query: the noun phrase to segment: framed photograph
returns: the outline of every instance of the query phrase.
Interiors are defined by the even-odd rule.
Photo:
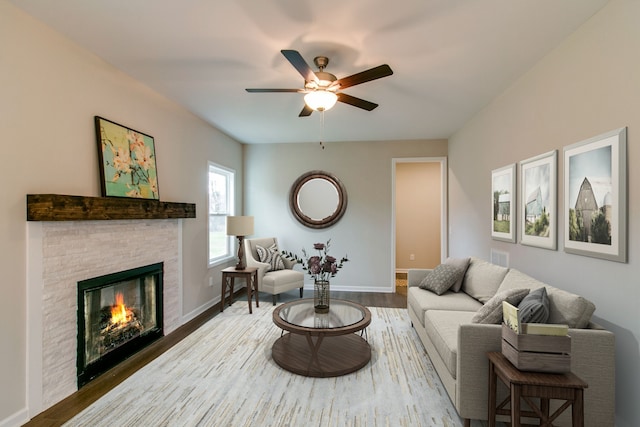
[[[159,200],[154,138],[141,132],[129,128],[95,115],[95,126],[98,145],[102,197],[119,197],[152,199]]]
[[[557,160],[557,149],[547,153],[524,160],[520,162],[520,187],[519,222],[520,244],[528,245],[553,250],[557,250]]]
[[[516,224],[516,213],[515,209],[516,195],[516,163],[492,171],[491,180],[492,178],[492,214],[491,235],[493,239],[511,242],[516,242],[516,236],[515,232]]]
[[[626,144],[626,128],[620,128],[564,148],[564,223],[565,227],[564,246],[566,252],[621,262],[627,262],[627,246],[626,235],[627,231]]]

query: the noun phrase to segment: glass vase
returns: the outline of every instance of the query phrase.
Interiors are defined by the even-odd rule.
[[[330,284],[328,280],[316,280],[314,283],[314,308],[316,313],[329,313],[330,297]]]

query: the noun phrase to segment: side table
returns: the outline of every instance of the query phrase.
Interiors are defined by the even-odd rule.
[[[221,308],[220,311],[223,312],[225,304],[225,295],[228,288],[230,293],[229,298],[229,305],[233,303],[234,285],[235,278],[244,278],[246,282],[247,296],[249,309],[249,313],[252,314],[252,298],[255,294],[256,307],[259,307],[258,294],[258,268],[254,267],[247,267],[243,270],[238,270],[234,267],[228,267],[222,270]]]
[[[584,422],[583,391],[589,386],[573,373],[553,374],[548,373],[526,372],[516,369],[501,352],[488,352],[487,356],[489,360],[489,406],[488,419],[490,427],[495,427],[497,414],[511,416],[511,427],[520,427],[520,417],[523,416],[540,419],[540,425],[551,426],[553,421],[568,407],[572,405],[572,425],[582,427]],[[510,395],[500,405],[496,406],[497,377],[510,389]],[[550,417],[549,412],[549,399],[555,399],[566,400]],[[529,405],[532,411],[523,411],[520,404],[521,398]],[[539,408],[531,398],[540,398]],[[503,408],[510,402],[510,409]]]

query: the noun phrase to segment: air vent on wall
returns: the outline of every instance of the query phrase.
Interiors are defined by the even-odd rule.
[[[502,266],[508,268],[509,266],[509,256],[508,252],[501,251],[493,249],[491,249],[490,259],[491,263],[497,265]]]

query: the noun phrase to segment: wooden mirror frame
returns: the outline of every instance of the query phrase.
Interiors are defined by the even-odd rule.
[[[314,170],[301,175],[294,183],[291,187],[289,201],[291,210],[295,218],[302,224],[308,227],[317,229],[329,227],[339,221],[346,211],[347,203],[347,193],[345,188],[341,181],[333,175],[327,172],[318,170]],[[330,183],[336,190],[338,197],[338,202],[335,211],[330,215],[321,219],[315,219],[310,217],[302,211],[298,203],[299,193],[304,185],[308,182],[315,179],[323,179]]]

